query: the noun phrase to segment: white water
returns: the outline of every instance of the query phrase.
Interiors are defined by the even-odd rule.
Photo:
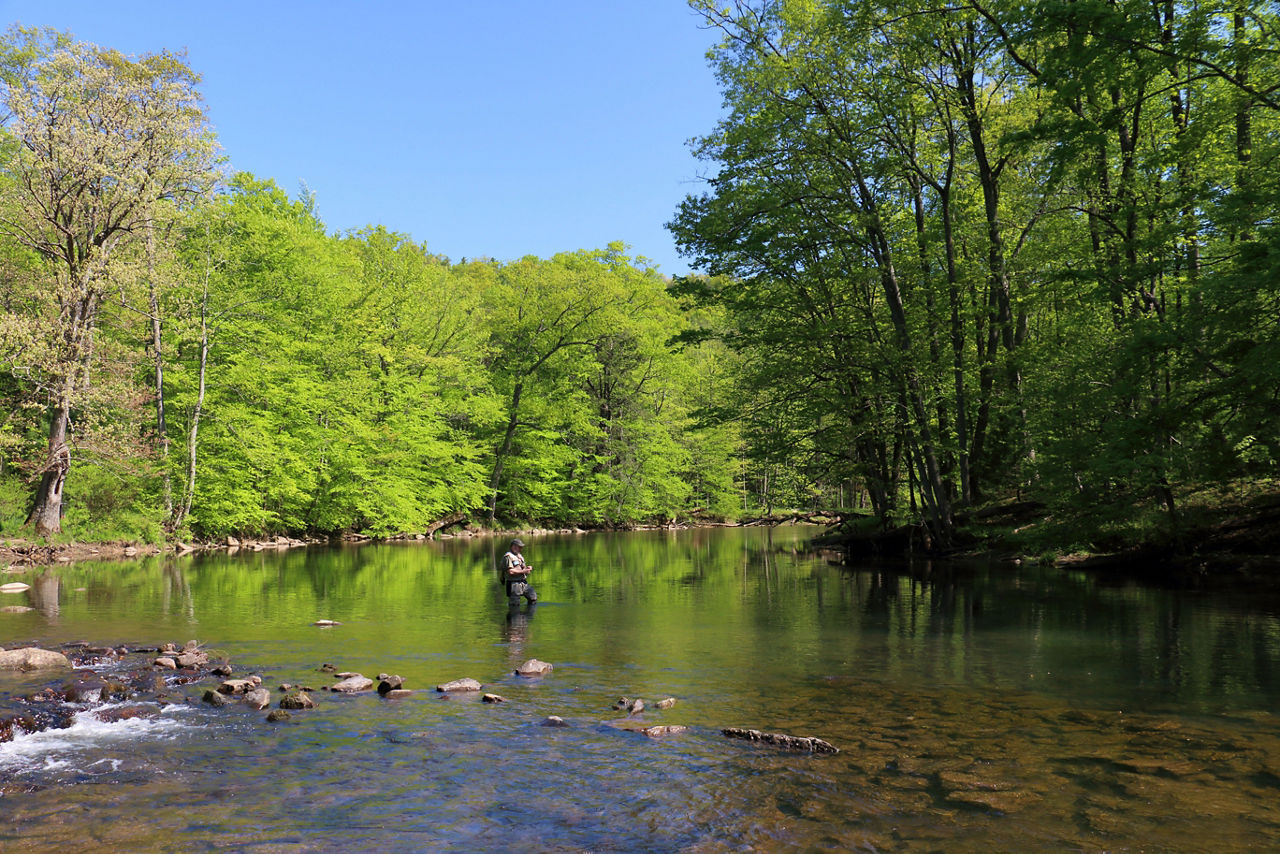
[[[95,705],[75,713],[70,727],[26,733],[16,729],[12,741],[0,744],[0,778],[21,778],[37,782],[48,782],[70,773],[91,777],[120,771],[124,767],[137,764],[149,743],[171,741],[198,725],[192,710],[180,705],[153,706],[159,714],[149,717],[136,717],[106,722],[99,719],[98,713],[137,703]]]

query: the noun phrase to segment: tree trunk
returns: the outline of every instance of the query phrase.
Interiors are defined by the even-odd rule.
[[[170,530],[175,530],[181,526],[189,515],[193,502],[197,465],[198,431],[202,413],[206,390],[207,360],[209,348],[208,317],[208,289],[206,281],[201,307],[201,328],[197,400],[193,410],[188,440],[188,466],[182,506],[172,521]]]
[[[67,440],[70,407],[65,393],[54,412],[50,429],[48,460],[35,497],[35,504],[26,522],[37,536],[46,537],[60,532],[64,484],[70,467],[70,452]]]
[[[489,484],[490,494],[488,513],[488,520],[491,525],[495,522],[497,498],[505,461],[511,449],[518,422],[519,405],[523,390],[523,382],[517,382],[514,387],[508,421],[503,440],[495,456],[494,467]]]
[[[173,514],[173,502],[169,460],[170,441],[167,432],[163,378],[162,330],[157,285],[155,278],[155,256],[154,227],[147,229],[147,241],[146,245],[148,274],[149,304],[154,362],[154,378],[157,440],[160,446],[164,511],[166,519],[171,519]]]

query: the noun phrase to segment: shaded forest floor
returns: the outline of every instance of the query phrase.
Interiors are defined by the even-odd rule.
[[[845,549],[850,558],[919,555],[1051,564],[1158,582],[1226,584],[1263,581],[1280,586],[1280,480],[1182,491],[1178,498],[1176,517],[1163,509],[1131,502],[1051,507],[1036,500],[1006,499],[957,514],[958,536],[952,549],[930,550],[921,526],[903,526],[886,531],[874,528],[869,519],[849,530],[820,539],[827,544]]]

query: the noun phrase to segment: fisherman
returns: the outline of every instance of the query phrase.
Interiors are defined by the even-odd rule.
[[[524,543],[521,539],[516,538],[511,541],[508,551],[501,558],[502,577],[504,581],[509,603],[513,607],[518,606],[522,595],[531,605],[537,603],[537,593],[528,582],[528,577],[532,569],[526,562],[522,554]]]

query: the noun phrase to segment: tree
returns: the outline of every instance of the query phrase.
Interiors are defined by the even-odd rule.
[[[180,202],[211,181],[215,146],[197,88],[199,77],[175,54],[161,53],[130,59],[115,51],[49,34],[18,33],[32,48],[29,59],[4,84],[1,97],[6,111],[0,231],[41,256],[46,289],[40,333],[49,351],[44,369],[48,425],[47,456],[28,523],[39,536],[59,532],[63,489],[71,464],[72,416],[89,383],[97,320],[118,257],[151,230],[160,201]]]

